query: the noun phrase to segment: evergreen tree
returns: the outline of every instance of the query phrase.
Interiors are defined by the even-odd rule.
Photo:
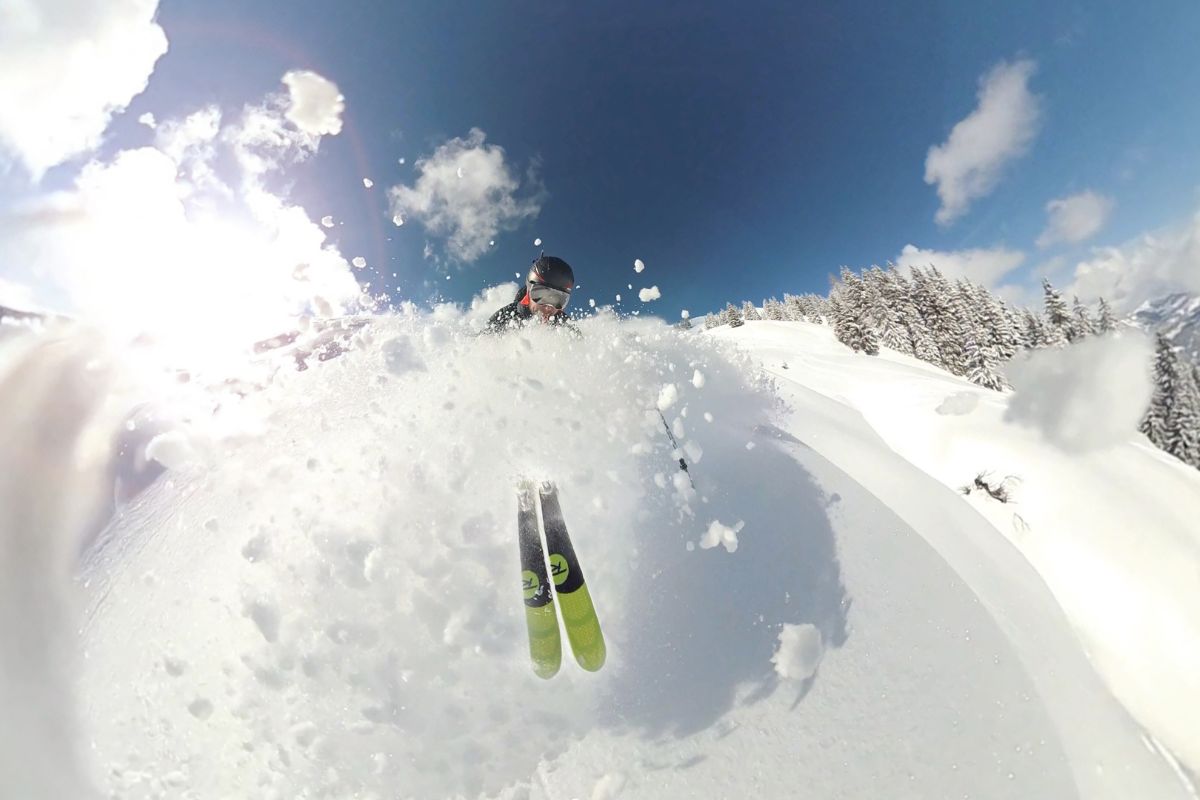
[[[1177,356],[1178,385],[1176,395],[1166,422],[1166,440],[1164,449],[1189,465],[1200,467],[1200,387],[1196,382],[1193,368]]]
[[[726,320],[730,327],[738,327],[744,324],[740,310],[731,303],[727,303],[726,308],[723,313]]]
[[[678,323],[676,323],[676,327],[682,330],[690,330],[693,326],[689,318],[687,317],[682,317]]]
[[[1027,347],[1036,349],[1046,345],[1046,335],[1042,318],[1030,310],[1026,309],[1022,312],[1023,326]]]
[[[902,353],[911,354],[912,349],[908,331],[902,320],[900,307],[889,299],[893,291],[887,274],[877,266],[873,266],[863,277],[865,322],[874,330],[881,345]]]
[[[1006,383],[998,368],[998,361],[994,348],[989,345],[981,343],[973,337],[968,337],[964,348],[965,366],[966,377],[975,384],[999,391],[1006,387]]]
[[[705,330],[710,330],[721,325],[722,323],[719,315],[715,315],[711,313],[705,314],[703,326]]]
[[[1092,319],[1086,306],[1075,295],[1074,300],[1072,325],[1076,339],[1093,335],[1097,332],[1098,326]]]
[[[784,318],[784,308],[782,303],[776,298],[772,298],[764,302],[764,312],[766,319],[776,321],[782,321]]]
[[[1044,291],[1045,316],[1049,329],[1048,344],[1052,344],[1069,342],[1075,338],[1073,326],[1066,304],[1061,295],[1051,284],[1048,279],[1043,278],[1042,284]]]
[[[842,267],[842,283],[829,295],[834,306],[834,315],[833,322],[835,337],[852,350],[870,355],[878,355],[878,343],[871,329],[863,323],[862,304],[863,300],[862,283],[848,268]]]
[[[1004,303],[1004,308],[1012,334],[1013,351],[1018,352],[1032,347],[1028,337],[1028,332],[1024,314],[1028,311],[1020,312],[1011,305]]]
[[[800,297],[795,295],[785,294],[784,301],[784,319],[788,321],[806,321],[805,311]]]
[[[1097,326],[1100,333],[1107,333],[1117,328],[1117,322],[1108,304],[1102,296],[1099,300],[1098,317],[1098,321]]]
[[[748,321],[755,320],[761,320],[762,318],[757,308],[749,301],[744,301],[742,309],[742,313],[743,319]]]
[[[1171,345],[1163,334],[1159,333],[1156,336],[1156,356],[1153,377],[1154,389],[1149,407],[1138,429],[1149,437],[1151,442],[1164,450],[1167,439],[1167,426],[1178,389],[1178,360]]]

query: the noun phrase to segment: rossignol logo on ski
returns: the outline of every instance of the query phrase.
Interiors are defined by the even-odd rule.
[[[559,586],[566,580],[569,575],[570,570],[569,565],[566,559],[562,554],[554,553],[549,556],[550,569],[550,573],[555,585]]]
[[[522,587],[524,595],[524,599],[528,600],[534,597],[540,592],[541,588],[540,581],[534,572],[526,570],[522,574]]]

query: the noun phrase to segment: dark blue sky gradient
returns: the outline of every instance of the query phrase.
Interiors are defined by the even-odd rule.
[[[159,18],[171,42],[146,91],[114,126],[110,147],[126,147],[149,134],[133,121],[146,109],[163,119],[215,101],[231,111],[276,89],[287,69],[312,68],[336,82],[347,98],[344,132],[323,142],[317,160],[293,172],[293,196],[312,213],[345,220],[334,234],[346,257],[362,254],[400,298],[424,301],[435,293],[462,302],[485,285],[509,279],[538,253],[532,239],[574,264],[585,297],[608,303],[620,291],[626,311],[640,308],[635,289],[655,283],[664,297],[648,309],[672,320],[685,307],[698,314],[729,301],[824,289],[837,267],[887,261],[909,243],[942,250],[1003,245],[1031,253],[1025,270],[1032,275],[1047,256],[1034,248],[1047,200],[1089,188],[1115,196],[1118,209],[1096,243],[1115,243],[1191,213],[1197,204],[1200,67],[1195,56],[1200,4],[1088,2],[919,3],[611,2],[396,3],[209,0],[203,3],[163,1]],[[473,127],[481,127],[521,174],[533,162],[548,194],[538,219],[497,238],[497,247],[477,262],[452,269],[450,282],[421,253],[428,236],[415,224],[395,229],[386,208],[385,187],[414,180],[413,161]],[[1040,65],[1030,87],[1044,98],[1044,126],[1029,155],[1011,165],[998,188],[948,229],[935,226],[936,191],[922,181],[926,152],[975,107],[978,78],[998,61],[1032,57]],[[634,275],[632,259],[643,258],[648,271]]]

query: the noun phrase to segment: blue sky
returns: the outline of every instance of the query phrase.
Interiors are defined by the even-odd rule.
[[[731,301],[825,289],[841,264],[864,266],[895,258],[907,244],[944,254],[974,249],[1020,253],[1019,266],[998,282],[1028,286],[1044,273],[1067,284],[1099,245],[1126,246],[1148,231],[1185,224],[1200,205],[1200,58],[1200,3],[1126,3],[712,3],[461,3],[165,2],[157,13],[170,44],[140,95],[111,123],[100,157],[147,142],[150,132],[135,119],[148,110],[160,119],[183,115],[208,102],[231,110],[277,89],[284,71],[308,68],[335,82],[346,98],[342,133],[322,139],[317,157],[286,175],[290,196],[314,216],[334,215],[333,237],[345,255],[362,254],[370,266],[362,275],[401,298],[466,300],[483,286],[511,278],[543,248],[574,263],[583,295],[605,303],[621,292],[625,311],[642,308],[674,320],[682,307],[701,313]],[[417,184],[419,160],[474,128],[504,150],[505,163],[523,183],[515,194],[538,207],[477,259],[453,261],[442,236],[429,232],[414,215],[401,229],[392,224],[387,187]],[[998,66],[1027,64],[1026,92],[1037,111],[1025,145],[998,166],[988,188],[947,224],[938,224],[938,188],[924,180],[928,153],[979,106],[980,81]],[[1050,201],[1086,192],[1103,199],[1103,223],[1085,238],[1038,247]],[[43,186],[68,183],[79,167],[75,161],[49,171]],[[631,296],[649,284],[659,285],[664,298],[644,307]],[[647,272],[634,275],[633,259],[643,258]]]

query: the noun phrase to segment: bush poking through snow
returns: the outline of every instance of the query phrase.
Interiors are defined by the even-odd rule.
[[[998,482],[993,481],[988,472],[979,472],[970,485],[965,485],[960,489],[964,495],[969,495],[974,491],[981,491],[985,492],[994,499],[1002,503],[1014,502],[1013,491],[1020,482],[1019,478],[1011,475]]]

